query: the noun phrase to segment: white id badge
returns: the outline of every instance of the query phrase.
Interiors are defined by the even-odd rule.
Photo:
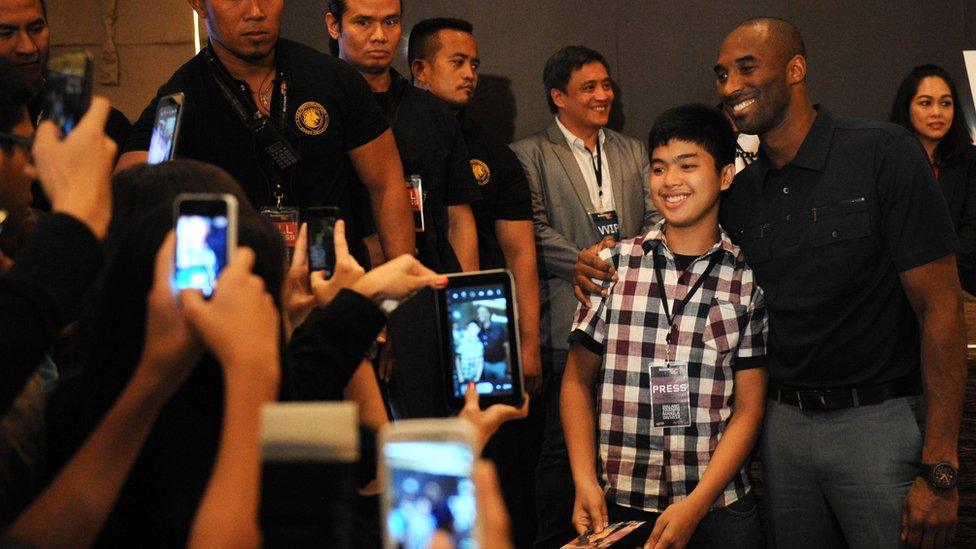
[[[690,389],[687,363],[664,363],[658,362],[650,364],[650,381],[653,427],[658,428],[686,427],[691,425]]]

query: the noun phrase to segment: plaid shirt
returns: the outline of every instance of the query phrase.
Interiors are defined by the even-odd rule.
[[[603,250],[601,256],[617,265],[617,283],[608,282],[609,296],[592,295],[590,309],[578,308],[570,339],[603,356],[602,375],[598,391],[599,447],[602,480],[608,499],[620,505],[660,513],[671,504],[686,497],[695,487],[704,472],[732,413],[734,371],[765,365],[767,321],[762,292],[739,250],[722,230],[720,241],[682,272],[677,270],[674,256],[665,243],[664,221],[644,235],[621,241],[612,249]],[[676,318],[671,347],[671,361],[688,364],[692,424],[687,427],[653,428],[649,368],[651,362],[665,362],[666,340],[670,327],[661,302],[654,265],[661,269],[672,315],[675,301],[684,299],[708,265],[713,254],[722,254],[704,282]],[[725,507],[746,494],[751,485],[744,467],[716,500],[714,507]]]

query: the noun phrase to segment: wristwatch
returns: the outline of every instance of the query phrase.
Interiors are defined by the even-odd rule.
[[[958,477],[958,470],[947,462],[940,462],[935,464],[930,464],[920,463],[918,467],[918,476],[922,477],[926,480],[935,488],[939,490],[948,490],[953,488],[957,485]]]

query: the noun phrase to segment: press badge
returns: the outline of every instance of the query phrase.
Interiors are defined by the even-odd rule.
[[[610,236],[619,241],[620,239],[620,234],[618,218],[615,209],[603,212],[596,212],[590,214],[597,226],[599,234],[601,239]]]
[[[655,428],[686,427],[691,425],[690,389],[687,363],[653,363],[650,367],[650,383],[652,406],[652,421]]]
[[[425,232],[424,203],[425,193],[423,190],[422,178],[418,175],[412,175],[405,180],[407,189],[409,194],[410,202],[413,214],[415,232]]]
[[[298,208],[292,207],[274,207],[266,206],[261,208],[260,214],[274,226],[278,230],[282,237],[286,250],[286,257],[287,265],[290,265],[299,234],[299,223],[300,217]]]

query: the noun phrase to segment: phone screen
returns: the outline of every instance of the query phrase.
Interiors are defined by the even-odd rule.
[[[338,215],[338,208],[309,208],[307,216],[307,229],[309,272],[323,270],[326,279],[331,278],[335,267],[334,228]]]
[[[386,518],[387,546],[408,549],[428,549],[432,537],[438,530],[446,532],[452,539],[454,548],[477,548],[475,487],[470,477],[474,458],[471,449],[466,443],[455,441],[415,441],[387,442],[383,448],[387,472],[389,512]]]
[[[92,85],[92,58],[85,52],[61,53],[51,57],[48,63],[43,94],[43,117],[56,123],[65,135],[74,129],[90,104]]]
[[[200,289],[205,297],[210,297],[214,290],[217,278],[227,263],[229,235],[229,219],[227,211],[227,203],[219,200],[210,201],[185,201],[181,203],[176,225],[176,263],[175,282],[177,290],[190,289]]]
[[[178,102],[163,98],[159,101],[148,153],[148,164],[158,164],[172,159],[175,151],[176,139],[176,131],[179,113],[181,106]]]
[[[476,286],[460,287],[449,287],[446,291],[446,301],[453,351],[454,379],[454,397],[463,398],[468,381],[474,381],[479,395],[513,395],[513,369],[511,341],[509,331],[515,328],[508,315],[510,307],[504,285],[499,283]]]

